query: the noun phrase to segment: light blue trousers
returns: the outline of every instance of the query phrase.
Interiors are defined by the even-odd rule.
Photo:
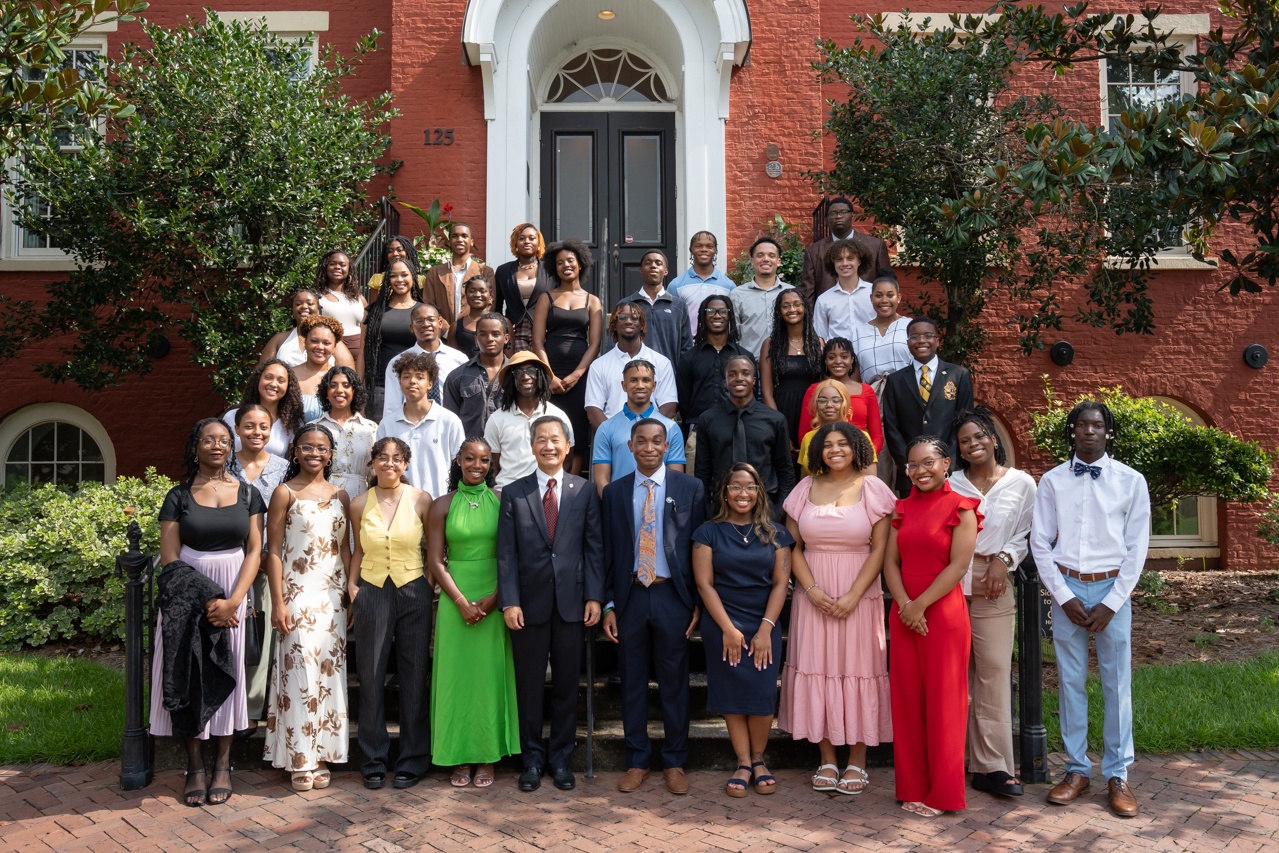
[[[1102,775],[1106,779],[1114,778],[1127,779],[1127,767],[1134,761],[1131,690],[1131,600],[1127,600],[1104,630],[1096,635],[1096,648],[1104,700],[1104,710]],[[1074,624],[1054,599],[1052,607],[1053,631],[1059,681],[1059,717],[1067,760],[1066,770],[1091,777],[1092,764],[1086,753],[1088,729],[1088,700],[1086,690],[1089,654],[1089,631]],[[1103,600],[1113,587],[1115,579],[1088,583],[1066,577],[1065,582],[1087,611]]]

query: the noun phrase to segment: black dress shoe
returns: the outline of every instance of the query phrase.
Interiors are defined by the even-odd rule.
[[[364,786],[368,789],[375,790],[385,788],[385,774],[381,773],[373,773],[363,776]]]
[[[553,768],[549,771],[556,788],[562,790],[571,790],[575,788],[575,778],[572,772],[565,768]]]
[[[417,785],[421,778],[416,774],[404,771],[400,771],[395,774],[393,781],[393,787],[397,789],[406,789]]]
[[[254,720],[251,725],[244,729],[238,729],[233,732],[233,737],[236,739],[246,739],[252,737],[257,732],[257,725]]]
[[[533,767],[524,769],[519,778],[518,783],[519,790],[529,792],[537,790],[540,786],[540,780],[543,773],[542,768]]]

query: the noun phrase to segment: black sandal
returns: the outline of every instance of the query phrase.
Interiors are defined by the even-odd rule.
[[[756,766],[766,766],[764,762],[760,761],[758,762],[753,762],[751,771],[756,793],[764,795],[773,794],[777,789],[777,782],[774,776],[767,774],[757,776],[752,768]],[[767,783],[761,787],[760,782]]]
[[[207,800],[210,805],[220,805],[228,802],[234,791],[230,788],[212,788],[208,790],[208,796]],[[228,767],[220,768],[215,767],[214,774],[225,771],[229,774],[233,771],[233,767],[229,766]],[[214,799],[219,795],[225,795],[220,799]]]
[[[187,791],[184,784],[184,791],[182,797],[184,804],[190,807],[201,807],[206,804],[207,792],[203,786],[198,790],[193,790]],[[192,770],[184,771],[184,777],[189,777],[197,775],[204,776],[206,772],[203,767],[197,770]]]
[[[1013,776],[1004,771],[995,771],[988,773],[973,773],[972,787],[976,790],[999,796],[1022,796],[1024,792],[1022,784]]]

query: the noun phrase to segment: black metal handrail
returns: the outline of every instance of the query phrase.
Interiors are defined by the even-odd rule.
[[[154,774],[153,740],[145,724],[144,664],[154,646],[154,612],[149,602],[153,602],[151,591],[153,558],[140,551],[142,532],[136,520],[131,520],[127,532],[129,549],[117,557],[116,576],[125,580],[126,635],[126,687],[125,726],[122,736],[121,788],[131,790],[149,786]],[[131,516],[134,509],[128,508],[125,512]]]
[[[400,213],[384,195],[379,201],[380,217],[377,224],[352,262],[352,272],[360,286],[365,297],[369,295],[368,284],[371,277],[379,271],[387,242],[392,237],[399,234],[400,224]]]
[[[829,227],[827,221],[827,215],[830,199],[828,196],[824,196],[813,212],[812,229],[812,238],[814,243],[828,236],[829,232]]]
[[[1051,623],[1044,617],[1042,604],[1043,592],[1034,558],[1028,553],[1015,572],[1017,592],[1018,699],[1020,762],[1020,777],[1024,784],[1040,784],[1048,781],[1047,764],[1047,733],[1043,721],[1043,706],[1041,637],[1051,636]]]

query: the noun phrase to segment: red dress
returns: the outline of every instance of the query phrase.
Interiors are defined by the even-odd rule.
[[[876,454],[882,451],[884,444],[881,415],[877,397],[871,386],[863,383],[861,395],[850,396],[850,412],[847,422],[861,429],[869,435]],[[806,434],[812,431],[811,425],[815,416],[814,404],[815,390],[818,383],[814,383],[806,392],[801,408],[799,438],[801,442]]]
[[[968,673],[971,633],[965,598],[958,580],[954,588],[925,610],[928,635],[922,636],[900,621],[898,603],[893,601],[890,617],[890,690],[893,728],[896,795],[902,802],[922,802],[933,809],[954,810],[966,808],[964,763],[968,706]],[[903,585],[912,600],[923,593],[949,563],[953,529],[959,523],[961,509],[976,510],[980,502],[952,491],[948,482],[939,489],[925,494],[914,488],[908,498],[897,502],[896,530]]]

